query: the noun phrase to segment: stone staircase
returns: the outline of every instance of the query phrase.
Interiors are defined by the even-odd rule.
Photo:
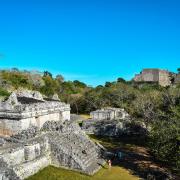
[[[85,173],[91,175],[98,171],[105,162],[100,156],[98,149],[99,147],[93,142],[85,135],[84,134],[71,132],[70,134],[66,133],[57,135],[57,133],[54,134],[53,137],[50,138],[53,145],[52,149],[50,150],[54,152],[56,151],[65,155],[69,157],[69,162],[71,158],[72,159],[78,164],[78,167],[71,167],[69,168],[80,170],[80,171]],[[56,144],[54,143],[55,141],[56,143]]]

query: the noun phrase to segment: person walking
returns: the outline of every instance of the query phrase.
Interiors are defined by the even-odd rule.
[[[112,164],[111,160],[108,160],[109,170],[111,168]]]

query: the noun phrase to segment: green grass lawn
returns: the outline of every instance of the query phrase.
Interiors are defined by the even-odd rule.
[[[138,180],[139,178],[131,174],[130,171],[127,170],[123,168],[116,166],[112,166],[110,170],[107,165],[104,167],[97,173],[93,176],[87,176],[83,174],[81,174],[77,172],[67,170],[51,166],[47,167],[33,176],[27,179],[29,180]]]
[[[90,115],[88,114],[81,114],[80,116],[85,119],[89,119],[90,117]]]

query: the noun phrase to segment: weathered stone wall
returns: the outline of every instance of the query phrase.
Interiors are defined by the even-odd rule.
[[[37,172],[41,169],[49,165],[50,165],[51,161],[50,156],[50,148],[47,137],[43,136],[36,138],[32,141],[33,140],[27,140],[27,144],[22,143],[18,143],[14,145],[1,150],[0,148],[0,157],[2,160],[2,168],[3,166],[5,167],[0,169],[0,174],[3,176],[7,176],[2,172],[6,172],[8,168],[9,169],[13,171],[13,174],[15,174],[17,179],[23,179]],[[13,178],[12,176],[10,179]]]
[[[0,119],[0,135],[10,135],[15,134],[23,130],[27,129],[32,126],[37,126],[39,129],[42,128],[43,124],[48,121],[59,121],[64,122],[66,120],[70,120],[70,112],[68,111],[64,111],[66,112],[58,112],[35,117],[31,117],[18,120],[10,119]]]
[[[126,113],[124,109],[116,108],[105,108],[103,109],[97,110],[90,113],[91,118],[94,120],[106,120],[119,119],[123,119],[129,116],[127,112]]]
[[[144,82],[142,81],[147,82],[158,82],[159,78],[159,70],[157,69],[143,69],[143,70],[140,74],[136,74],[134,78],[135,81],[140,82]]]
[[[102,111],[101,110],[99,111],[91,112],[90,114],[91,118],[96,120],[111,119],[113,115],[113,113],[112,112],[108,112]]]
[[[0,119],[0,136],[10,136],[15,133],[13,132],[16,131],[18,132],[21,126],[21,123],[18,121],[17,120],[15,124],[14,121],[7,119]]]
[[[4,154],[3,153],[3,158],[6,163],[12,166],[26,162],[25,161],[25,159],[24,148],[22,147],[12,150],[8,150],[10,151],[8,152]]]
[[[169,86],[171,84],[170,77],[170,73],[169,72],[164,70],[160,70],[159,73],[159,85],[163,86],[164,87]]]
[[[65,121],[66,120],[70,120],[70,110],[66,110],[61,113],[62,115],[62,116],[61,120]]]
[[[82,129],[88,134],[94,134],[100,136],[118,137],[125,136],[123,135],[138,136],[142,136],[146,135],[147,131],[142,125],[138,124],[133,124],[130,119],[126,119],[128,120],[106,120],[96,121],[88,120],[83,122]]]
[[[104,163],[104,161],[99,153],[101,152],[99,147],[96,146],[80,128],[78,125],[67,121],[63,123],[59,121],[49,121],[51,122],[46,122],[41,130],[37,130],[37,127],[35,127],[25,130],[18,134],[6,139],[7,142],[2,146],[0,148],[0,177],[6,178],[8,180],[13,179],[23,179],[37,172],[41,169],[49,165],[53,165],[59,167],[65,167],[71,169],[77,170],[88,174],[92,174],[96,172],[101,166],[99,165]]]
[[[40,157],[32,161],[30,161],[26,163],[20,164],[21,165],[14,167],[16,168],[13,168],[15,173],[16,173],[19,178],[20,179],[24,179],[36,173],[40,170],[50,165],[50,160],[49,156],[44,156]]]
[[[140,74],[136,74],[134,78],[134,81],[139,82],[157,82],[160,84],[158,85],[165,86],[169,86],[171,84],[170,77],[169,78],[170,74],[169,72],[165,70],[155,69],[143,69],[143,70]]]
[[[93,134],[103,136],[110,136],[114,137],[115,136],[119,136],[123,134],[126,130],[126,123],[118,120],[108,120],[94,121],[94,122],[90,120],[88,121],[83,122],[82,129],[88,134]]]
[[[143,69],[141,76],[142,74],[142,80],[146,82],[158,82],[159,80],[159,70],[157,69],[145,69],[144,71]]]
[[[0,102],[0,135],[5,135],[10,136],[10,135],[18,133],[23,130],[27,129],[32,126],[37,126],[38,128],[42,128],[43,124],[48,121],[59,121],[63,122],[67,120],[69,121],[70,119],[70,105],[63,103],[58,100],[50,99],[43,99],[42,95],[38,92],[30,91],[26,91],[24,92],[13,92],[8,99],[4,102]]]

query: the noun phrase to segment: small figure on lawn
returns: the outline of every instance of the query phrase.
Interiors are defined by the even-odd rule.
[[[109,170],[111,168],[112,164],[111,160],[108,160]]]

